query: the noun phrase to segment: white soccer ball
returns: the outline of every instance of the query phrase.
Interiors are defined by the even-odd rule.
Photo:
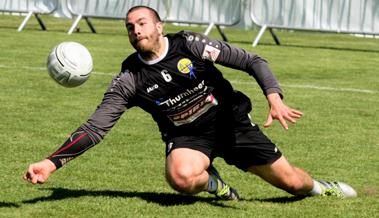
[[[79,43],[75,42],[62,42],[52,49],[48,57],[47,66],[49,75],[59,84],[66,87],[75,87],[80,85],[84,83],[89,77],[93,67],[93,63],[91,55],[87,48]]]

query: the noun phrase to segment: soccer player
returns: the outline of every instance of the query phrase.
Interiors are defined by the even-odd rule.
[[[201,34],[183,31],[173,34],[164,35],[163,25],[157,11],[145,6],[138,6],[130,9],[127,14],[126,25],[130,43],[137,50],[123,61],[120,74],[113,79],[108,88],[101,103],[89,119],[74,132],[60,148],[46,159],[30,165],[23,178],[34,184],[45,182],[52,173],[102,140],[107,133],[127,109],[137,106],[151,114],[158,126],[163,140],[166,144],[166,178],[172,188],[182,193],[191,194],[207,191],[222,199],[240,199],[237,191],[223,181],[211,162],[217,157],[221,157],[228,163],[244,171],[253,173],[273,185],[294,195],[312,196],[317,195],[334,195],[342,197],[355,197],[356,193],[353,188],[343,182],[331,182],[313,179],[307,172],[290,164],[275,145],[270,141],[250,119],[251,104],[249,98],[242,93],[235,90],[216,67],[214,63],[247,72],[256,80],[267,99],[270,109],[264,127],[269,127],[276,118],[284,128],[288,129],[287,122],[294,123],[304,114],[285,105],[282,100],[283,96],[282,91],[267,64],[261,57],[220,41],[211,39]]]

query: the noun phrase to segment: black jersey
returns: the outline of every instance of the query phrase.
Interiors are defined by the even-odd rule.
[[[234,92],[232,87],[228,81],[224,79],[220,71],[215,67],[214,63],[245,71],[255,78],[265,94],[276,93],[281,93],[279,85],[268,67],[267,62],[258,56],[220,41],[211,39],[201,34],[183,31],[175,34],[168,34],[165,38],[167,46],[163,55],[158,59],[151,61],[144,61],[137,52],[129,56],[122,64],[121,73],[113,80],[105,94],[102,102],[83,128],[92,132],[99,141],[113,126],[126,109],[134,106],[138,106],[150,114],[157,123],[162,134],[181,132],[180,129],[190,129],[194,131],[212,120],[219,109],[231,102]]]
[[[245,105],[251,103],[247,97],[236,96],[231,84],[225,79],[220,71],[215,67],[215,63],[244,71],[253,76],[260,86],[264,94],[277,93],[281,94],[281,90],[276,80],[270,70],[265,60],[258,56],[220,41],[211,39],[201,34],[183,31],[175,34],[169,34],[165,36],[166,48],[163,54],[158,59],[151,61],[145,61],[136,52],[123,61],[120,74],[113,79],[107,90],[101,103],[92,115],[63,145],[60,149],[48,158],[59,168],[68,161],[84,152],[101,141],[106,134],[115,124],[124,112],[129,108],[137,106],[149,113],[157,123],[162,134],[162,138],[167,142],[172,137],[183,135],[195,135],[219,126],[221,119],[225,119],[223,112],[230,108],[237,108],[234,104]],[[242,111],[246,114],[249,111]]]

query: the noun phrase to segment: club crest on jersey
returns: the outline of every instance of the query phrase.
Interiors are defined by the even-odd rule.
[[[191,60],[187,58],[183,58],[178,61],[177,68],[180,72],[184,74],[188,74],[189,73],[191,78],[196,78],[193,70],[193,64]]]
[[[217,59],[219,55],[220,51],[220,49],[214,47],[209,45],[205,45],[205,47],[202,55],[204,59],[207,59],[213,62],[215,62]]]

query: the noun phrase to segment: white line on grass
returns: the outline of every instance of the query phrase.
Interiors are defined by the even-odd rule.
[[[299,85],[289,84],[280,84],[281,85],[279,86],[292,88],[307,89],[324,90],[329,91],[346,92],[350,92],[367,93],[372,94],[379,93],[378,91],[365,89],[346,88],[341,88],[327,87],[311,85],[305,85],[297,84]],[[236,84],[253,84],[253,82],[240,81],[236,80],[232,80],[229,82]]]
[[[30,70],[42,70],[44,71],[48,69],[44,67],[32,67],[26,66],[23,66],[19,67],[16,68],[20,68]],[[103,72],[94,71],[91,73],[101,75],[107,75],[112,76],[117,74],[115,72],[115,74]],[[15,68],[17,67],[13,66],[0,65],[0,68]]]
[[[322,90],[336,91],[347,92],[354,92],[367,93],[374,94],[379,92],[377,91],[364,89],[346,88],[341,88],[325,87],[310,85],[296,85],[282,84],[280,85],[284,87],[297,88],[313,89]]]
[[[366,93],[370,94],[374,94],[379,93],[379,91],[373,90],[364,89],[348,88],[340,88],[328,87],[312,85],[292,84],[281,84],[282,87],[296,88],[301,89],[306,89],[323,90],[328,91],[347,92]],[[236,80],[231,80],[229,81],[233,84],[254,85],[253,81],[249,82]],[[46,70],[46,68],[44,67],[36,67],[23,66],[19,67],[19,68],[31,70]],[[92,73],[98,75],[114,76],[117,74],[115,73],[110,73],[97,71],[93,71]],[[0,68],[14,68],[16,67],[12,66],[0,65]]]

